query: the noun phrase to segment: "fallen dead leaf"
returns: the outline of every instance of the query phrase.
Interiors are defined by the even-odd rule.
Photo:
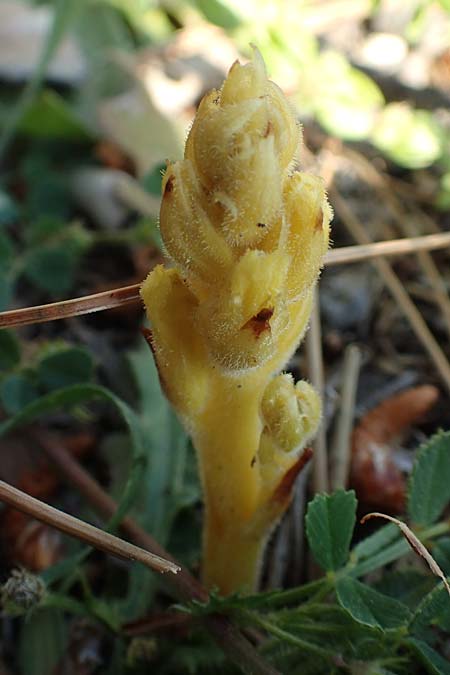
[[[408,389],[387,399],[364,416],[352,433],[352,456],[350,478],[350,484],[356,490],[358,497],[363,503],[376,505],[393,513],[400,513],[404,510],[406,490],[406,478],[395,462],[393,455],[393,444],[403,434],[431,408],[437,400],[439,393],[436,387],[429,385],[424,385]]]
[[[63,541],[60,532],[31,518],[27,515],[7,506],[1,513],[0,525],[1,543],[9,560],[16,565],[21,565],[35,572],[42,571],[60,560],[63,554]],[[39,430],[34,429],[33,444],[29,443],[30,434],[23,433],[11,439],[17,449],[15,465],[13,460],[6,473],[2,465],[2,476],[33,497],[46,501],[50,500],[60,485],[59,474],[48,459],[38,454],[35,447],[37,437],[41,445],[45,434],[39,434]],[[70,453],[77,457],[83,456],[92,449],[95,442],[95,436],[86,430],[57,437]],[[28,445],[32,445],[31,451]]]

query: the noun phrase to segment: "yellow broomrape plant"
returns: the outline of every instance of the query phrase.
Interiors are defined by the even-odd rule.
[[[331,214],[321,178],[293,169],[302,136],[291,109],[280,89],[268,79],[261,55],[255,48],[252,61],[245,65],[234,63],[220,91],[214,90],[203,98],[188,137],[183,161],[168,164],[163,181],[160,228],[171,266],[156,266],[143,284],[141,292],[152,327],[152,344],[162,386],[192,438],[197,451],[205,502],[203,575],[205,583],[223,593],[255,589],[263,550],[269,534],[289,504],[293,482],[309,455],[305,447],[317,430],[321,408],[318,395],[306,381],[294,382],[291,374],[279,374],[302,338],[310,316],[312,293],[328,243]]]

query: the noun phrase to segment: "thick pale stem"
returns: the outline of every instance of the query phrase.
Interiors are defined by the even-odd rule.
[[[256,590],[265,538],[259,534],[246,529],[236,520],[228,524],[226,529],[219,532],[213,520],[207,512],[204,532],[203,555],[203,577],[206,587],[217,587],[222,595],[227,595],[235,591],[251,592]]]
[[[259,506],[261,480],[258,458],[258,451],[262,428],[260,409],[261,398],[269,376],[257,370],[240,376],[229,377],[219,374],[213,378],[207,405],[201,416],[205,418],[205,423],[198,422],[194,442],[198,451],[205,494],[206,523],[204,538],[204,578],[208,585],[215,584],[223,594],[244,586],[249,590],[255,586],[258,563],[264,541],[253,521],[253,517]]]

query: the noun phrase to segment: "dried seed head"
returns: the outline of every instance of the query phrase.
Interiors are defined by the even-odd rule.
[[[37,606],[45,596],[46,588],[44,581],[38,576],[33,574],[22,568],[12,570],[10,576],[1,589],[1,600],[3,611],[10,616],[19,616],[25,614]]]

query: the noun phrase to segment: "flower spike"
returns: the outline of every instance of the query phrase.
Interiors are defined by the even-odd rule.
[[[321,178],[293,170],[302,134],[291,109],[280,89],[267,78],[264,61],[256,48],[248,64],[234,63],[220,91],[212,91],[203,98],[186,143],[184,160],[169,164],[164,175],[160,227],[171,267],[156,266],[140,290],[152,327],[154,353],[164,390],[180,416],[196,447],[204,492],[205,510],[203,573],[206,583],[225,594],[238,590],[252,590],[256,586],[262,553],[270,532],[289,504],[292,485],[310,453],[304,449],[317,430],[321,409],[320,400],[311,386],[303,381],[294,384],[292,376],[280,373],[304,334],[311,311],[312,294],[328,244],[331,213]]]

